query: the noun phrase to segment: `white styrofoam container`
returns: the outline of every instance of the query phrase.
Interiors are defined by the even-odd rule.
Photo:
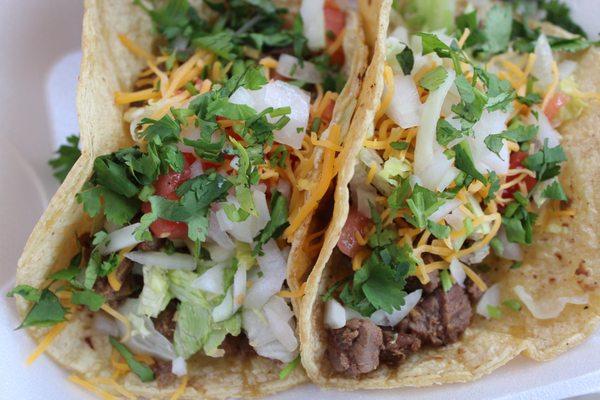
[[[75,107],[75,91],[79,66],[82,5],[78,0],[35,1],[1,0],[0,5],[0,52],[3,56],[0,65],[0,175],[0,299],[0,399],[46,400],[89,399],[94,397],[66,381],[67,374],[44,355],[30,367],[25,366],[25,358],[34,349],[34,344],[24,331],[13,331],[19,322],[12,300],[3,297],[13,284],[17,259],[28,235],[57,186],[47,166],[47,160],[65,137],[78,131]],[[456,398],[497,399],[560,399],[578,395],[600,392],[600,332],[581,345],[549,363],[538,363],[522,358],[514,360],[491,375],[472,383],[417,389],[350,392],[323,391],[311,385],[305,385],[272,397],[277,399],[322,398],[346,400],[402,398],[413,399],[452,399]],[[596,38],[600,29],[598,18],[599,0],[572,0],[574,18]]]

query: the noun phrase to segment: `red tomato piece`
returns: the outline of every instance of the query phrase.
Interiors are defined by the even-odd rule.
[[[339,8],[335,1],[329,0],[325,2],[324,9],[324,14],[326,35],[327,45],[333,43],[343,30],[345,26],[345,12]],[[332,56],[332,62],[341,66],[344,62],[344,54],[341,46]],[[333,33],[333,37],[329,36]]]
[[[548,120],[552,121],[557,115],[562,107],[570,101],[570,97],[566,94],[562,92],[556,92],[550,100],[544,109],[544,113],[548,119]]]
[[[178,197],[175,191],[181,184],[190,179],[191,174],[190,165],[197,159],[192,153],[183,153],[184,157],[184,168],[182,172],[171,171],[158,177],[154,184],[155,194],[171,200],[177,200]],[[162,219],[159,219],[151,224],[150,229],[153,235],[160,238],[183,239],[187,237],[187,224],[183,222],[170,221]],[[151,205],[148,203],[144,203],[141,208],[144,213],[151,212]]]
[[[515,152],[512,152],[510,156],[510,169],[520,168],[523,167],[523,161],[527,158],[529,154],[523,151],[519,151]],[[518,189],[518,185],[514,185],[504,190],[502,196],[504,198],[512,198],[514,194]],[[528,191],[534,187],[537,182],[536,178],[530,176],[526,176],[523,180],[526,186]],[[507,178],[507,183],[515,179],[519,175],[512,175]]]
[[[342,229],[340,238],[337,244],[338,247],[341,252],[350,257],[354,257],[363,246],[359,244],[356,238],[356,231],[364,238],[370,226],[370,219],[365,216],[353,208],[351,208],[348,217],[344,226]]]

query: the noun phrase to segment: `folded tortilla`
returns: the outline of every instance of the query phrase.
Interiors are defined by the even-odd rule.
[[[144,63],[128,51],[119,41],[118,35],[123,33],[147,50],[151,50],[153,40],[152,25],[147,15],[131,1],[113,0],[86,0],[83,27],[83,55],[77,101],[81,137],[82,155],[54,197],[30,236],[18,264],[17,283],[41,287],[49,274],[65,266],[77,251],[77,236],[83,233],[97,230],[101,223],[86,216],[75,197],[92,173],[94,158],[133,144],[123,120],[124,108],[115,104],[114,92],[129,90]],[[254,355],[249,356],[214,358],[198,356],[188,361],[188,386],[181,398],[206,398],[257,397],[284,390],[306,381],[306,376],[302,368],[297,368],[282,381],[279,377],[281,363]],[[93,380],[99,377],[110,378],[112,371],[110,357],[112,349],[107,336],[91,329],[92,317],[87,311],[73,314],[66,326],[48,347],[47,353],[68,370],[91,380],[100,388],[110,393],[117,394],[111,385]],[[362,76],[366,67],[367,48],[357,13],[349,12],[343,46],[346,62],[347,85],[338,98],[331,121],[341,126],[342,135],[347,133],[356,104]],[[314,256],[305,253],[302,246],[310,226],[311,214],[293,237],[291,261],[288,265],[290,289],[297,289]],[[170,387],[158,388],[156,382],[142,383],[133,373],[129,373],[120,384],[132,394],[149,398],[169,398],[179,386],[179,381]],[[34,328],[28,330],[38,342],[47,333],[47,329]],[[17,299],[18,310],[23,317],[30,306],[22,299]],[[300,1],[287,2],[278,5],[294,10],[298,9]],[[315,156],[315,171],[320,166],[320,158]],[[94,349],[85,342],[93,337]]]
[[[579,118],[561,125],[562,145],[568,158],[560,177],[575,216],[558,220],[558,233],[536,230],[534,244],[525,248],[524,261],[520,269],[500,272],[493,280],[500,283],[501,293],[508,296],[514,286],[523,285],[534,299],[555,298],[563,296],[588,295],[588,305],[567,305],[557,318],[543,320],[537,319],[525,308],[520,312],[489,320],[476,315],[459,342],[438,348],[424,348],[410,356],[396,368],[382,364],[374,371],[354,379],[335,373],[326,356],[327,343],[327,329],[324,325],[324,304],[320,297],[338,278],[336,274],[342,254],[335,248],[349,212],[349,195],[348,184],[353,174],[356,158],[364,140],[374,132],[374,117],[379,107],[383,88],[384,46],[390,15],[391,1],[382,0],[376,12],[363,4],[361,10],[364,21],[373,18],[370,27],[377,27],[375,41],[370,44],[373,53],[351,130],[355,143],[337,182],[334,213],[320,256],[309,278],[300,316],[301,359],[309,378],[318,385],[344,390],[427,386],[436,384],[472,381],[490,373],[521,354],[537,361],[546,361],[554,358],[582,342],[592,334],[600,324],[600,213],[600,131],[600,107],[597,102],[590,105]],[[583,91],[600,93],[600,75],[598,71],[600,51],[592,47],[577,59],[579,66],[576,79]]]

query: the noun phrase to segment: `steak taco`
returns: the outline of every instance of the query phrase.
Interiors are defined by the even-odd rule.
[[[357,14],[332,0],[279,3],[240,0],[205,2],[198,7],[182,0],[160,2],[90,0],[85,3],[83,58],[78,100],[83,153],[34,229],[18,264],[17,285],[11,292],[24,319],[20,327],[25,328],[40,342],[29,363],[45,351],[74,374],[69,379],[105,398],[221,398],[261,396],[304,382],[306,377],[299,365],[299,348],[291,299],[298,299],[303,288],[294,259],[302,260],[303,271],[321,246],[310,222],[337,171],[336,159],[341,157],[366,64],[367,47]]]
[[[338,177],[334,213],[320,256],[309,278],[299,322],[302,362],[310,378],[318,384],[343,389],[419,386],[473,380],[496,369],[521,353],[537,361],[549,360],[588,338],[600,323],[599,248],[600,171],[596,167],[599,161],[599,52],[564,10],[558,13],[544,2],[521,4],[478,2],[478,8],[449,1],[425,2],[382,3],[372,57],[351,129],[357,142],[341,170],[350,169],[350,178]],[[437,4],[435,12],[425,5]]]

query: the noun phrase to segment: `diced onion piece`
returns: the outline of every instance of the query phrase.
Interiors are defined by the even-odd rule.
[[[348,321],[352,319],[365,319],[365,317],[355,310],[348,307],[344,307],[346,314],[346,321]]]
[[[502,244],[502,254],[499,255],[506,259],[517,261],[523,261],[523,254],[521,246],[517,243],[509,242],[507,238],[506,233],[502,226],[499,231],[497,236]]]
[[[386,112],[389,117],[401,127],[405,129],[418,126],[420,122],[420,113],[422,105],[420,101],[420,97],[416,85],[411,76],[397,75],[394,78],[394,90],[392,100]]]
[[[166,269],[178,269],[192,271],[196,269],[196,262],[190,254],[178,253],[166,254],[168,253],[149,251],[151,252],[134,251],[126,254],[125,257],[140,264],[160,267]]]
[[[265,193],[257,188],[252,191],[253,200],[255,208],[258,214],[257,216],[249,215],[246,220],[238,222],[231,221],[223,209],[216,212],[216,217],[221,230],[227,232],[237,240],[246,243],[252,243],[254,238],[267,224],[270,219],[270,216]],[[239,207],[239,203],[235,197],[230,195],[226,197],[228,203]]]
[[[341,328],[346,325],[346,312],[343,306],[339,302],[334,299],[329,299],[325,304],[324,323],[327,328],[333,329],[337,329]]]
[[[244,307],[249,308],[260,309],[268,301],[270,297],[280,291],[286,274],[286,260],[274,240],[271,240],[262,246],[263,256],[256,257],[263,277],[256,279],[248,290],[244,302]]]
[[[137,244],[143,241],[136,239],[134,233],[136,229],[140,226],[140,223],[134,223],[136,224],[129,225],[119,229],[112,232],[108,235],[108,244],[100,249],[100,254],[105,255],[116,252],[125,248],[130,247]]]
[[[220,225],[215,212],[211,211],[209,218],[209,229],[207,237],[216,243],[216,244],[224,249],[234,249],[235,245],[227,233],[223,231]],[[214,257],[211,259],[216,260]]]
[[[279,58],[277,67],[276,68],[276,72],[284,77],[309,83],[316,84],[322,82],[322,76],[320,72],[314,64],[304,60],[301,67],[299,58],[286,54],[281,54]]]
[[[414,159],[415,159],[414,168],[415,174],[420,180],[425,188],[432,190],[443,190],[441,183],[445,183],[448,179],[448,170],[456,170],[451,165],[451,161],[447,159],[443,152],[443,148],[436,142],[436,129],[443,103],[448,92],[454,81],[455,73],[453,70],[447,70],[447,76],[443,83],[435,90],[430,92],[427,100],[421,109],[421,122],[417,136]]]
[[[276,190],[279,191],[285,198],[289,199],[291,195],[291,185],[289,181],[285,179],[281,178],[277,181]]]
[[[119,328],[116,322],[112,319],[107,317],[105,313],[94,313],[92,324],[93,329],[98,332],[111,336],[118,337],[120,333],[119,332]]]
[[[230,318],[233,314],[233,297],[232,288],[230,287],[221,303],[212,310],[212,315],[214,322],[219,322],[224,321]]]
[[[223,279],[224,265],[216,265],[205,272],[193,282],[192,281],[191,287],[210,293],[214,294],[219,295],[224,293],[224,283]]]
[[[548,147],[555,147],[559,145],[562,137],[558,131],[552,127],[552,125],[545,114],[539,108],[535,107],[534,109],[538,117],[536,121],[535,117],[532,112],[529,118],[529,122],[533,124],[538,124],[539,128],[538,133],[534,139],[537,146],[542,147],[547,139]]]
[[[179,377],[181,377],[187,375],[187,364],[184,358],[182,357],[176,357],[172,362],[172,368],[171,372],[175,375]]]
[[[190,166],[190,178],[194,178],[198,176],[202,175],[203,171],[202,165],[200,161],[199,160],[195,160]]]
[[[272,326],[267,322],[267,318],[260,311],[248,309],[244,309],[242,315],[242,325],[247,336],[250,344],[259,355],[267,358],[279,360],[283,362],[290,362],[297,356],[297,350],[291,351],[287,350],[285,346],[275,337]],[[288,320],[288,325],[292,322]]]
[[[417,304],[421,298],[422,294],[422,289],[418,289],[408,294],[405,298],[405,304],[397,310],[395,310],[390,314],[382,310],[378,310],[371,315],[370,318],[376,325],[381,326],[388,326],[392,327],[397,325],[400,321],[406,317],[409,313]]]
[[[583,305],[588,304],[589,298],[587,294],[580,296],[559,297],[542,301],[537,301],[527,292],[523,286],[519,285],[513,287],[513,290],[535,318],[540,319],[549,319],[558,317],[568,303],[579,305]]]
[[[490,250],[490,246],[487,244],[475,251],[464,256],[460,257],[460,261],[466,264],[471,265],[481,263],[489,254]]]
[[[288,351],[293,352],[298,346],[298,341],[292,328],[289,323],[293,316],[293,313],[284,299],[278,296],[272,296],[264,306],[263,311],[274,336],[285,348]]]
[[[276,142],[288,145],[296,149],[300,148],[304,137],[310,110],[310,95],[296,86],[290,84],[280,80],[276,80],[266,84],[257,90],[249,90],[243,87],[238,88],[231,96],[229,102],[236,104],[245,104],[260,112],[270,107],[277,108],[286,107],[290,107],[291,112],[287,115],[290,119],[286,125],[280,130],[274,131],[274,137]],[[281,117],[266,117],[271,123],[277,120]]]
[[[462,204],[461,201],[455,198],[447,201],[443,204],[433,213],[427,218],[433,222],[438,223],[449,214],[456,209]]]
[[[498,155],[490,150],[484,142],[489,135],[500,133],[506,129],[506,121],[508,117],[508,113],[498,110],[492,112],[484,111],[481,118],[473,127],[474,135],[466,139],[469,143],[473,155],[473,159],[476,169],[484,174],[487,171],[493,171],[498,175],[504,175],[508,172],[509,166],[509,152],[507,144],[504,143]]]
[[[233,285],[233,296],[234,312],[238,310],[241,306],[243,304],[247,288],[247,271],[244,267],[239,266],[234,276]]]
[[[458,285],[464,288],[465,287],[464,282],[466,278],[466,274],[462,264],[458,259],[454,258],[453,258],[449,266],[449,268],[451,275],[454,279]]]
[[[496,283],[488,288],[484,293],[478,303],[476,308],[476,312],[481,315],[487,318],[491,318],[488,311],[488,306],[498,307],[500,303],[500,286]]]
[[[536,41],[534,53],[536,57],[535,60],[532,71],[533,76],[538,79],[538,83],[543,89],[553,81],[552,73],[552,67],[554,60],[551,48],[545,34],[541,34]]]
[[[326,44],[325,20],[324,9],[325,0],[302,0],[300,7],[300,15],[303,21],[303,33],[307,40],[307,45],[310,50],[314,52],[324,49]]]

